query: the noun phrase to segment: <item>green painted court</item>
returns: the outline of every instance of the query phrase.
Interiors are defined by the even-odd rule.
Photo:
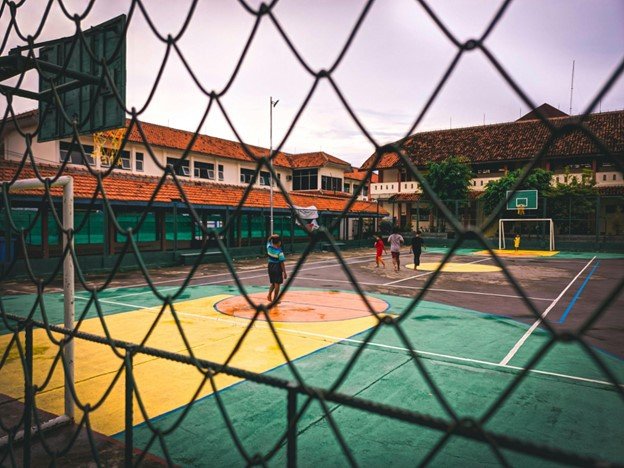
[[[624,463],[621,441],[624,436],[622,394],[624,375],[620,335],[599,330],[587,336],[597,357],[619,384],[619,389],[578,343],[558,343],[551,348],[494,412],[497,398],[515,381],[538,351],[547,345],[550,335],[534,318],[509,286],[503,286],[501,272],[470,273],[471,265],[491,265],[491,259],[469,248],[450,260],[465,267],[458,273],[442,273],[415,308],[408,312],[410,301],[432,272],[408,271],[397,273],[375,270],[369,252],[354,251],[346,259],[380,314],[400,317],[404,340],[393,327],[382,325],[375,331],[376,320],[358,301],[338,263],[331,257],[310,258],[280,305],[280,313],[271,317],[296,371],[305,384],[327,389],[339,382],[338,392],[450,422],[455,418],[479,420],[488,415],[483,427],[494,433],[577,454]],[[280,442],[287,428],[287,392],[247,380],[216,377],[214,392],[194,368],[162,359],[136,358],[133,370],[144,409],[134,403],[134,448],[183,466],[243,465],[257,454],[272,454],[268,464],[284,465],[287,457],[286,445]],[[342,438],[359,465],[374,466],[389,462],[394,466],[410,466],[426,460],[443,438],[444,432],[328,402],[326,413],[316,401],[306,407],[297,423],[298,461],[303,466],[343,466],[349,462],[337,439]],[[174,304],[190,347],[171,338],[175,324],[170,311],[165,311],[146,345],[184,354],[190,349],[199,357],[223,364],[233,343],[241,338],[250,320],[223,305],[241,296],[228,273],[218,266],[199,273]],[[528,288],[527,292],[539,311],[550,310],[549,322],[561,328],[587,316],[594,295],[609,287],[623,260],[616,255],[559,255],[552,257],[510,259],[509,269]],[[111,381],[122,362],[103,345],[91,344],[77,355],[77,390],[86,400],[96,401],[108,385],[113,385],[101,418],[94,411],[92,423],[97,433],[124,442],[123,417],[123,382]],[[138,342],[157,317],[163,302],[134,274],[98,295],[106,324],[117,339]],[[298,379],[284,357],[265,321],[259,321],[242,341],[236,366],[294,382]],[[473,466],[497,463],[496,454],[484,443],[452,435],[430,460],[436,467],[460,463]],[[252,263],[238,271],[248,293],[260,299],[266,293],[264,265]],[[46,378],[53,349],[44,333],[35,336],[35,380]],[[103,333],[95,307],[88,307],[88,294],[77,292],[76,311],[84,312],[83,331]],[[183,272],[155,271],[158,291],[164,295],[177,293]],[[54,413],[61,403],[62,374],[52,377],[57,386],[39,397],[38,408]],[[44,295],[45,314],[51,323],[62,323],[62,297],[58,292]],[[31,310],[36,295],[24,294],[2,298],[7,312]],[[504,449],[504,458],[513,465],[549,466],[549,462]],[[19,399],[21,389],[2,380],[3,393]],[[444,251],[432,249],[423,256],[432,261],[440,260]],[[476,274],[482,289],[472,288],[469,282]],[[298,396],[298,408],[303,409],[307,398]],[[289,320],[295,313],[310,319]],[[10,336],[4,327],[3,348]],[[549,281],[544,281],[540,272],[549,273]],[[614,328],[608,320],[600,328]],[[39,306],[34,319],[41,319]]]

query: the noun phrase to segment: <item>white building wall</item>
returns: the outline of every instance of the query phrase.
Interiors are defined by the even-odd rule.
[[[6,135],[4,142],[4,158],[7,159],[17,161],[21,160],[26,150],[26,143],[24,138],[16,131],[12,131]],[[59,146],[57,141],[44,142],[40,143],[35,139],[31,145],[34,157],[38,161],[53,164],[58,163],[59,153]],[[33,132],[37,129],[34,127],[24,128],[24,132]]]

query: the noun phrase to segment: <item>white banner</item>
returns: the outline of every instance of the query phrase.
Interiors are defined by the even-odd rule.
[[[307,228],[310,230],[314,230],[320,228],[317,222],[318,216],[319,218],[317,207],[313,206],[303,207],[293,206],[297,213],[305,223]],[[299,225],[299,222],[296,218],[296,224]]]
[[[293,206],[293,207],[297,212],[297,213],[301,218],[305,220],[309,220],[318,219],[318,211],[316,207],[312,205],[313,206],[303,207]]]

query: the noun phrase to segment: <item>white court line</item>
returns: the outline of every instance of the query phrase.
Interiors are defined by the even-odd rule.
[[[142,287],[147,285],[147,283],[136,283],[131,285],[117,286],[118,287],[107,288],[107,291],[114,291],[123,289],[127,289],[135,287]],[[204,275],[199,275],[193,276],[193,279],[205,278],[222,276],[232,274],[228,271],[223,273]],[[174,278],[172,279],[155,281],[151,284],[162,284],[174,282],[183,280],[185,278]],[[261,270],[266,269],[266,265],[262,265],[264,266],[252,268],[239,272],[242,274],[246,272],[260,271]],[[314,265],[330,261],[335,260],[335,257],[321,260],[315,262],[305,263],[308,265]],[[370,255],[361,255],[359,256],[347,257],[346,260],[357,258],[370,257]]]
[[[518,299],[523,299],[522,296],[498,293],[472,291],[437,288],[427,288],[427,291],[442,292],[454,293],[472,295],[476,295],[500,297]],[[297,279],[324,282],[330,281],[333,283],[346,283],[351,284],[351,282],[347,280],[326,279],[320,278],[298,276]],[[396,288],[409,289],[415,289],[420,290],[425,289],[421,286],[413,286],[395,285]],[[380,287],[384,286],[383,284],[366,282],[358,282],[358,284],[366,286],[373,286]],[[551,302],[553,298],[543,298],[526,296],[530,299],[537,301],[544,301]]]
[[[431,271],[417,275],[415,275],[397,280],[382,284],[382,286],[386,286],[395,284],[412,279],[418,278],[424,276],[434,273],[434,271]],[[473,264],[485,261],[490,259],[490,257],[486,257],[486,258],[470,262],[466,262],[465,264]]]
[[[541,315],[532,325],[511,349],[505,357],[501,360],[499,364],[505,366],[514,356],[520,348],[548,314],[556,305],[558,302],[572,285],[597,257],[595,255],[569,283],[553,301]]]
[[[510,366],[492,362],[439,353],[429,352],[412,349],[411,351],[418,355],[436,357],[457,361],[490,366],[495,368],[510,369],[522,371],[526,369],[518,366]],[[313,337],[331,341],[333,343],[345,342],[363,345],[364,341],[358,340],[351,338],[338,337],[301,330],[290,329],[279,327],[277,331],[301,336],[301,335]],[[615,386],[612,382],[597,380],[576,376],[533,369],[529,369],[528,372],[538,374],[552,376],[570,380],[592,383],[608,386]],[[197,314],[176,311],[176,314],[186,316],[227,323],[231,325],[237,325],[246,328],[249,324],[249,320],[241,319],[230,316],[227,318],[213,317]],[[120,305],[144,310],[159,309],[161,305],[149,307],[105,300],[99,302],[115,305]],[[368,342],[367,346],[406,352],[410,351],[408,348],[401,347],[372,342]],[[256,321],[254,326],[263,327],[270,330],[270,325],[262,321]],[[618,385],[624,387],[624,384],[620,383]]]
[[[213,281],[201,283],[192,283],[188,286],[204,286],[229,282],[234,281],[233,278],[228,278],[223,280]],[[145,291],[123,294],[116,296],[112,299],[116,299],[154,293],[150,288],[149,290]],[[309,268],[302,268],[299,273],[307,271],[341,266],[340,262],[335,264],[325,265]],[[179,289],[179,286],[172,286],[159,289],[158,292],[164,292]],[[244,277],[239,277],[240,280],[252,279],[266,276],[266,273],[262,273],[264,274]],[[347,262],[347,265],[370,262],[374,260],[362,260],[355,262]],[[261,271],[266,270],[266,264],[263,267],[251,270],[246,270],[246,272]],[[230,275],[230,272],[216,275],[211,275],[212,277]],[[320,263],[322,262],[316,262],[314,263],[310,263],[311,265]],[[179,278],[174,281],[179,281],[182,279]],[[148,284],[142,284],[143,288]],[[116,288],[115,291],[122,288]],[[362,258],[360,257],[351,257],[354,258]]]

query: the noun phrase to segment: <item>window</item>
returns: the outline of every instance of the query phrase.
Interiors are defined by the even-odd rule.
[[[616,180],[617,176],[616,174],[613,174],[612,179],[614,182]]]
[[[131,162],[130,152],[128,151],[123,151],[121,157],[120,162],[121,160],[121,168],[125,170],[131,170],[132,167]]]
[[[214,164],[210,163],[206,163],[197,161],[194,164],[194,174],[196,178],[212,180],[215,180]]]
[[[84,164],[83,160],[83,156],[77,143],[72,144],[69,142],[60,142],[60,149],[59,162],[63,162],[68,157],[68,163],[73,164]],[[93,147],[88,145],[83,145],[83,146],[88,164],[94,165],[95,163],[94,159],[92,155],[93,151]],[[71,152],[69,152],[71,147]]]
[[[141,152],[136,152],[135,155],[135,170],[138,172],[143,172],[144,170],[144,154]]]
[[[131,162],[130,155],[129,151],[123,151],[120,157],[117,159],[116,168],[127,170],[131,170]],[[100,160],[100,167],[110,167],[110,163],[116,160],[113,158],[109,158],[103,155]]]
[[[241,168],[240,173],[240,182],[243,183],[250,184],[253,179],[255,172],[254,170]]]
[[[259,181],[261,186],[269,186],[271,182],[271,173],[269,172],[261,171]]]
[[[224,179],[224,166],[220,164],[218,166],[218,179],[219,181],[223,181]]]
[[[298,170],[293,170],[293,190],[314,190],[318,189],[318,169],[302,169]]]
[[[350,189],[351,185],[350,183],[345,183],[344,186],[344,192],[349,193],[350,193]]]
[[[180,159],[167,157],[167,165],[173,169],[176,175],[185,176],[190,176],[189,160],[180,161]],[[176,164],[179,163],[179,165],[176,170]]]
[[[608,180],[607,179],[607,178],[606,174],[603,174],[602,179],[604,181]]]
[[[341,178],[336,178],[329,176],[321,176],[321,189],[331,191],[341,191],[343,183]]]
[[[362,188],[361,195],[365,197],[368,196],[368,188],[369,187],[365,186]]]

